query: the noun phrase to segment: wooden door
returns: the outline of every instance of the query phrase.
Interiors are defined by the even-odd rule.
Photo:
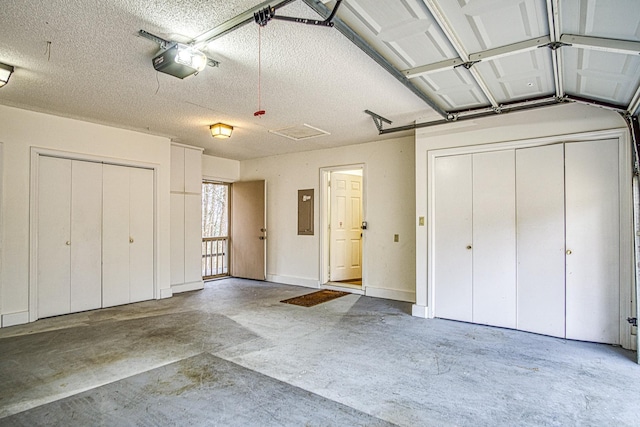
[[[39,160],[38,177],[38,246],[37,251],[38,318],[70,313],[71,248],[72,243],[71,238],[71,173],[72,169],[71,160],[41,156]]]
[[[619,265],[619,231],[618,140],[605,140],[565,144],[566,217],[566,338],[615,344],[619,343],[620,305],[619,282],[620,278]]]
[[[129,228],[130,198],[129,189],[130,185],[128,168],[114,165],[104,165],[103,170],[103,308],[123,304],[130,303],[129,286],[130,278],[129,257],[130,237]]]
[[[130,302],[134,302],[154,299],[154,276],[153,272],[154,262],[154,179],[152,170],[132,167],[127,168],[129,175],[129,268]]]
[[[102,164],[82,161],[72,161],[71,202],[71,247],[70,312],[76,312],[100,308],[102,303]]]
[[[557,144],[516,150],[517,224],[517,329],[560,337],[565,337],[565,266],[564,163],[563,144]]]
[[[515,211],[515,154],[513,150],[473,154],[473,203],[473,240],[471,253],[473,258],[473,322],[477,323],[510,328],[516,328],[516,238]]]
[[[362,176],[332,172],[331,177],[331,190],[330,249],[330,281],[340,281],[361,279],[362,275],[362,187]]]
[[[232,276],[257,280],[265,280],[266,252],[266,189],[265,180],[258,181],[238,182],[232,184],[231,211],[232,220],[231,229],[232,263],[231,268]]]
[[[472,155],[447,156],[435,158],[435,175],[434,252],[434,312],[436,317],[472,322],[472,311],[473,296],[472,287]]]

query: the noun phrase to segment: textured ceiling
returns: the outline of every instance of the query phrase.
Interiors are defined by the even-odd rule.
[[[365,142],[407,134],[379,135],[367,109],[394,121],[392,127],[440,119],[440,115],[334,28],[318,27],[274,20],[262,29],[262,118],[252,115],[258,108],[258,26],[253,22],[212,41],[204,51],[221,64],[183,80],[155,71],[151,62],[160,45],[137,35],[141,29],[170,40],[187,41],[261,4],[259,0],[210,1],[200,0],[163,1],[157,0],[15,0],[3,3],[0,18],[0,61],[17,67],[9,84],[0,90],[0,103],[166,136],[178,142],[203,147],[206,153],[239,160]],[[623,110],[638,103],[640,79],[640,52],[634,52],[640,40],[640,0],[344,0],[337,17],[353,29],[420,92],[431,99],[434,107],[446,113],[484,108],[497,110],[504,104],[544,97],[562,98],[566,95],[609,103]],[[268,131],[304,125],[322,129],[331,135],[296,141]],[[319,19],[307,2],[332,8],[335,2],[296,1],[276,11],[280,15]],[[211,139],[207,125],[221,121],[236,127],[230,140]],[[588,37],[555,50],[537,47],[551,41],[566,41],[565,34]],[[618,49],[594,49],[592,43],[601,42]],[[480,59],[472,67],[459,66]]]

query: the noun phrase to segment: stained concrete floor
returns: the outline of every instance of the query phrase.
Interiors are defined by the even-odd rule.
[[[634,363],[635,353],[611,346],[570,341],[515,331],[436,319],[429,320],[410,317],[410,304],[353,295],[349,295],[308,309],[278,302],[311,291],[303,288],[245,280],[227,279],[208,283],[205,290],[177,295],[171,298],[41,320],[34,323],[0,330],[0,425],[87,425],[87,419],[93,425],[354,425],[446,426],[453,425],[550,425],[637,426],[640,422],[640,367]]]

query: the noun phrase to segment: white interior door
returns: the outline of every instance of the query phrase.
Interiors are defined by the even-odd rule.
[[[473,318],[472,263],[472,154],[435,158],[435,179],[434,244],[434,278],[435,282],[434,293],[434,315],[438,317],[471,322]]]
[[[566,217],[566,338],[615,344],[619,343],[620,302],[619,241],[620,228],[618,174],[618,140],[605,140],[565,144]]]
[[[477,323],[510,328],[516,328],[516,268],[515,181],[515,154],[513,150],[473,154],[473,246],[472,250],[473,264],[473,322]]]
[[[71,247],[71,183],[72,169],[71,160],[41,156],[39,160],[38,177],[38,247],[37,251],[38,317],[46,317],[70,313]]]
[[[153,171],[148,169],[134,168],[127,168],[129,175],[129,238],[129,286],[130,302],[135,302],[153,299],[154,287],[153,273],[154,261],[154,241],[153,237],[154,223],[154,186]]]
[[[107,307],[129,303],[130,299],[129,290],[130,276],[129,258],[130,236],[129,230],[130,196],[129,190],[130,184],[128,167],[104,164],[103,169],[103,302],[103,307]]]
[[[265,181],[260,181],[237,182],[232,185],[232,206],[231,210],[232,220],[231,229],[232,263],[232,276],[257,280],[265,280],[266,255],[266,188]]]
[[[331,185],[330,254],[330,281],[337,281],[353,280],[362,278],[362,231],[361,227],[362,221],[362,176],[331,172]]]
[[[100,308],[102,303],[102,164],[75,160],[71,162],[72,168],[71,195],[71,240],[70,312],[76,312]]]
[[[548,335],[561,337],[565,337],[565,224],[564,205],[565,201],[564,186],[564,144],[557,144],[516,150],[517,226],[517,329]]]

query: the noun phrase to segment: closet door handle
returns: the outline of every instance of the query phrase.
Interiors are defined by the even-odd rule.
[[[570,249],[566,251],[567,256],[568,255],[571,255],[572,253],[572,252]]]
[[[131,237],[130,236],[129,241],[130,243],[134,243],[134,239]]]
[[[71,244],[71,242],[70,241],[66,241],[65,245],[66,244],[68,246],[72,245]]]
[[[467,245],[466,248],[467,250],[471,250],[472,248],[472,246],[471,245]]]

